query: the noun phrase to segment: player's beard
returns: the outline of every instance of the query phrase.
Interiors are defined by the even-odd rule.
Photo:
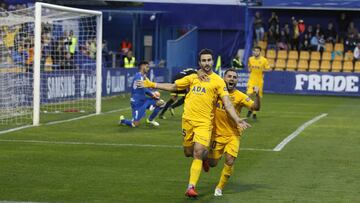
[[[226,84],[228,91],[233,91],[236,85],[236,83],[234,82],[226,82]]]
[[[208,65],[205,65],[205,67],[204,65],[202,69],[207,73],[211,72],[212,71],[212,67]]]

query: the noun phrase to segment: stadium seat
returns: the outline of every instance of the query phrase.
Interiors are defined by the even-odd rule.
[[[341,43],[336,43],[334,49],[334,51],[339,51],[343,52],[344,50],[344,45]]]
[[[309,70],[311,72],[317,72],[318,71],[320,67],[319,62],[319,60],[312,60],[310,61]]]
[[[326,43],[325,46],[325,51],[330,52],[334,51],[333,50],[333,44],[331,43]]]
[[[275,60],[273,59],[268,59],[268,62],[271,69],[274,69],[275,67]]]
[[[341,54],[335,54],[334,59],[334,61],[342,61],[343,59],[343,55]]]
[[[309,60],[310,59],[310,55],[308,51],[300,51],[300,59],[303,60]]]
[[[265,50],[267,46],[267,42],[265,41],[260,41],[259,40],[258,45],[261,49]]]
[[[322,56],[322,60],[326,60],[330,61],[332,57],[331,54],[331,52],[326,51],[324,52],[323,52]]]
[[[345,61],[343,65],[343,72],[352,72],[353,70],[353,62],[351,61]]]
[[[282,71],[285,69],[286,65],[285,60],[283,59],[277,59],[275,65],[275,70]]]
[[[311,54],[310,59],[313,60],[320,60],[321,59],[320,52],[316,51],[312,51]]]
[[[293,59],[289,59],[287,62],[286,66],[286,70],[289,71],[295,71],[297,67],[297,61]]]
[[[320,70],[322,72],[329,72],[331,68],[331,65],[329,60],[323,60],[321,61]]]
[[[334,72],[340,72],[342,69],[342,62],[340,61],[333,61],[331,71]]]
[[[285,50],[279,50],[277,54],[277,59],[285,59],[286,61],[287,57],[287,51]]]
[[[292,51],[289,51],[288,59],[298,60],[298,56],[299,58],[298,54],[299,55],[298,52],[299,51],[294,50],[290,50]]]
[[[274,50],[267,50],[266,54],[266,58],[269,59],[275,59],[276,57],[276,51]]]
[[[265,55],[266,53],[265,49],[261,49],[261,56],[265,56],[263,57],[267,56]]]
[[[354,72],[360,72],[360,61],[356,61],[355,63]]]
[[[52,67],[53,63],[52,59],[49,55],[47,58],[46,56],[45,65],[45,69],[44,67],[45,71],[52,71]]]
[[[307,71],[308,67],[308,60],[299,60],[298,67],[297,71]]]
[[[344,61],[353,61],[354,57],[353,52],[351,51],[347,51],[344,56]]]

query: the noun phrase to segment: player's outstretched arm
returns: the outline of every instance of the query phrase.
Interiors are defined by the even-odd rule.
[[[167,91],[176,91],[177,89],[177,88],[176,84],[172,83],[156,83],[149,80],[139,80],[137,81],[136,82],[136,86],[142,88],[155,88]]]
[[[224,106],[226,110],[234,121],[237,123],[238,128],[244,130],[248,128],[252,126],[245,121],[245,120],[240,118],[237,113],[230,100],[228,95],[222,97],[222,100],[224,104]]]

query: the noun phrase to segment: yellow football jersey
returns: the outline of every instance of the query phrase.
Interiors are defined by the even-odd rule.
[[[259,57],[261,58],[257,59],[253,56],[251,58],[250,56],[248,63],[248,67],[250,72],[249,81],[257,81],[262,82],[263,80],[263,71],[266,70],[270,69],[269,63],[268,63],[267,59],[261,56]]]
[[[232,119],[230,115],[228,115],[224,107],[223,103],[221,99],[220,98],[217,102],[216,107],[214,123],[214,130],[215,136],[220,136],[227,137],[234,136],[232,135],[240,136],[242,132],[239,132],[239,131],[236,124]],[[239,115],[243,106],[249,108],[253,105],[254,101],[247,95],[238,90],[234,90],[233,92],[229,94],[230,99],[235,108],[238,112]]]
[[[204,82],[199,80],[198,76],[195,74],[190,75],[177,80],[174,82],[179,90],[189,88],[189,91],[185,99],[183,118],[195,121],[201,122],[212,123],[216,101],[217,101],[218,97],[222,97],[229,94],[228,93],[225,82],[221,77],[214,73],[208,75],[210,81]]]

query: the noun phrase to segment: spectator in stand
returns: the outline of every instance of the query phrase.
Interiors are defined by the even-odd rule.
[[[270,30],[271,27],[276,28],[278,25],[279,27],[279,19],[275,12],[272,12],[271,15],[270,19],[269,17],[268,24]]]
[[[307,34],[307,39],[310,41],[314,35],[314,33],[313,26],[311,25],[309,25],[306,30],[305,33],[306,36]]]
[[[341,13],[341,14],[338,21],[339,29],[339,42],[344,42],[347,36],[347,30],[349,26],[349,21],[350,23],[351,19],[348,19],[350,18],[346,16],[346,13]]]
[[[347,31],[348,37],[351,33],[352,34],[355,36],[359,35],[358,34],[358,30],[355,26],[354,22],[352,20],[349,24]]]
[[[322,55],[322,53],[325,49],[325,45],[326,41],[325,42],[325,37],[323,34],[318,38],[318,42],[317,51],[320,51],[321,53]]]
[[[328,24],[328,28],[326,29],[324,33],[325,35],[325,41],[331,43],[336,43],[338,39],[336,38],[338,37],[337,34],[336,30],[335,30],[332,22],[329,22]]]
[[[136,61],[134,56],[133,55],[131,50],[129,50],[123,60],[123,66],[121,67],[128,68],[134,68],[136,65]]]
[[[357,39],[355,37],[354,33],[350,33],[348,36],[347,40],[346,38],[344,45],[345,43],[344,51],[346,52],[350,50],[351,51],[353,51],[355,48],[357,44]]]
[[[269,29],[268,34],[268,38],[267,42],[268,46],[267,49],[272,49],[276,50],[277,46],[277,41],[278,41],[276,36],[273,30],[274,29]]]
[[[291,40],[291,48],[294,50],[299,50],[299,34],[300,36],[299,30],[298,23],[296,19],[294,18],[296,17],[293,17],[291,18],[293,27],[292,28],[293,30]]]
[[[263,21],[262,19],[259,11],[258,11],[255,13],[254,26],[256,37],[256,43],[257,45],[258,41],[260,41],[264,39],[264,32]]]
[[[354,54],[353,53],[354,57],[355,62],[356,61],[360,60],[360,43],[357,43],[357,45],[354,50],[353,52]]]
[[[301,19],[299,19],[298,26],[299,32],[301,36],[305,31],[306,26],[305,25],[304,21]]]
[[[310,41],[310,46],[312,51],[318,50],[317,49],[319,42],[319,35],[317,34],[313,36],[312,37]]]
[[[130,50],[132,49],[132,44],[127,37],[126,39],[121,42],[121,51],[125,54]]]
[[[305,51],[311,51],[312,49],[311,44],[310,46],[309,40],[305,38],[305,40],[304,40],[302,45],[301,46],[300,50]],[[306,37],[308,36],[306,35],[305,35]]]
[[[279,42],[277,44],[277,48],[280,50],[288,50],[290,42],[289,38],[288,37],[287,35],[286,37],[285,31],[283,28],[280,33]]]
[[[323,29],[322,29],[320,24],[317,24],[315,28],[315,34],[318,34],[320,36],[324,34]]]

